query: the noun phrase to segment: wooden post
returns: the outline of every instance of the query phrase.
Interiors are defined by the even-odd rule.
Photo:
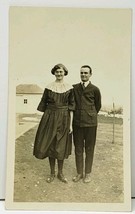
[[[115,106],[113,101],[113,138],[112,143],[116,142],[115,141]]]

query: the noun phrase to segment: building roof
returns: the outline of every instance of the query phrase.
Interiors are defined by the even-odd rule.
[[[16,89],[16,94],[42,94],[43,93],[43,89],[38,86],[39,85],[33,84],[21,84],[17,86]]]

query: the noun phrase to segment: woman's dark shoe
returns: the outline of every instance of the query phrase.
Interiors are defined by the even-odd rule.
[[[75,182],[77,182],[84,177],[83,176],[82,174],[78,174],[74,177],[73,178],[72,180]]]
[[[61,181],[65,183],[68,183],[67,179],[66,179],[62,173],[61,173],[57,175],[57,178]]]
[[[55,174],[50,174],[50,175],[47,179],[46,181],[49,183],[53,182],[54,178],[55,178]]]

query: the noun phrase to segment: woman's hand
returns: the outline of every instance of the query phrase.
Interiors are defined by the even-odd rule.
[[[70,126],[69,133],[72,133],[73,132],[73,128],[71,124]]]

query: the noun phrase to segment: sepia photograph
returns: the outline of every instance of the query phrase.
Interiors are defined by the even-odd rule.
[[[48,7],[18,7],[12,6],[9,10],[9,70],[8,129],[7,162],[6,203],[6,209],[55,210],[98,211],[131,211],[130,140],[130,91],[132,16],[132,10],[119,8],[82,8]]]

